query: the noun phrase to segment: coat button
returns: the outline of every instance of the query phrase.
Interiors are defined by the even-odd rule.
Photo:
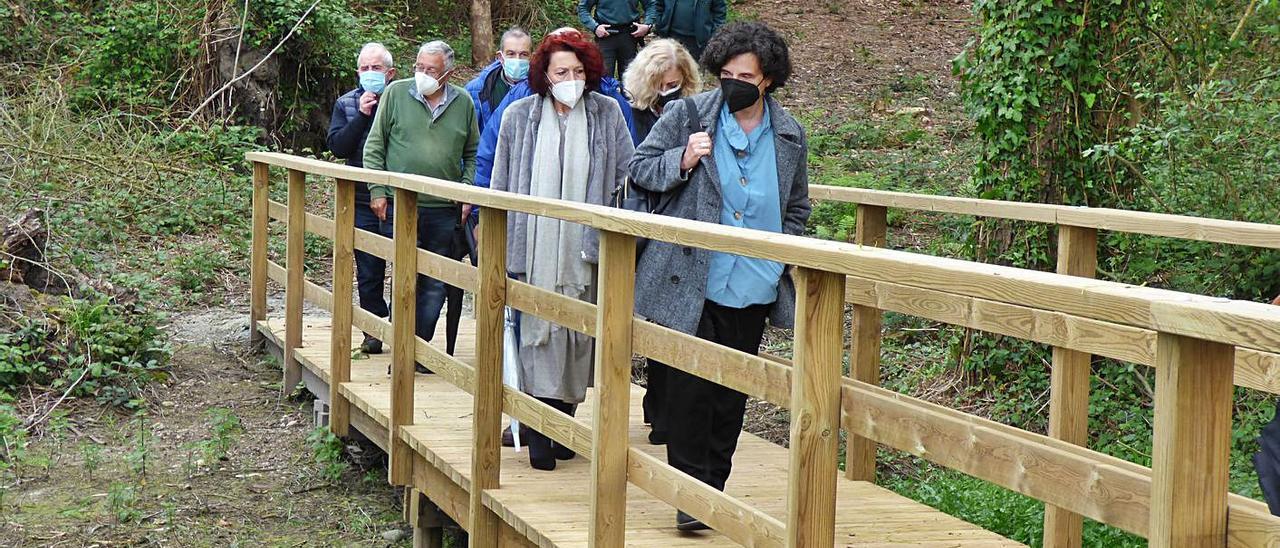
[[[736,154],[738,158],[745,158],[747,155],[747,151],[745,150],[738,150]]]
[[[741,186],[745,187],[748,185],[748,181],[746,177],[741,177],[739,182]]]
[[[670,279],[671,283],[676,284],[678,284],[680,280],[679,276],[673,275]]]
[[[741,220],[743,216],[741,212],[739,211],[735,211],[734,216],[735,220]]]
[[[684,247],[686,248],[683,248],[683,254],[686,256],[691,256],[692,254],[692,249],[688,247]]]

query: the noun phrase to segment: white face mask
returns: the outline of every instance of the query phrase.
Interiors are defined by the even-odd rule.
[[[571,108],[575,106],[582,97],[585,90],[585,80],[569,80],[554,84],[551,91],[554,98],[563,104]]]
[[[440,82],[435,78],[423,72],[415,72],[415,86],[421,97],[425,98],[435,93],[440,87]]]

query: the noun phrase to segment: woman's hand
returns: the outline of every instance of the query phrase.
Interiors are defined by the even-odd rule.
[[[681,161],[681,170],[686,171],[694,168],[702,157],[710,155],[712,150],[711,145],[711,138],[709,134],[705,132],[699,132],[690,135]]]

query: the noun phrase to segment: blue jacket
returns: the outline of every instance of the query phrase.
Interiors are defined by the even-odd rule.
[[[499,122],[485,125],[482,131],[477,154],[475,185],[489,188],[502,115],[510,104],[533,94],[527,80],[512,86],[504,100],[490,114],[490,118]],[[637,145],[641,142],[637,135],[631,105],[622,94],[621,85],[617,80],[607,76],[602,79],[600,93],[613,98],[619,105],[632,139],[633,144]]]
[[[501,61],[495,60],[479,72],[477,76],[465,85],[465,89],[471,96],[477,115],[478,128],[483,132],[487,121],[493,113],[497,104],[490,100],[496,79],[503,77]]]
[[[335,156],[346,160],[347,165],[355,167],[363,167],[363,149],[371,127],[373,115],[366,116],[360,112],[358,106],[359,98],[365,91],[358,87],[339,97],[333,107],[326,142],[328,148]],[[358,203],[368,203],[370,195],[366,184],[356,182],[356,199]],[[376,114],[376,106],[373,112]]]

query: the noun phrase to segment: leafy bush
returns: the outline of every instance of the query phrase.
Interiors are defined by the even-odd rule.
[[[193,27],[203,19],[203,9],[192,6],[187,9],[168,9],[160,3],[128,2],[111,2],[87,31],[93,38],[93,44],[86,50],[89,56],[80,75],[88,85],[77,89],[76,97],[83,107],[101,101],[108,105],[157,107],[162,108],[171,105],[171,98],[182,82],[181,72],[189,68],[201,44]]]
[[[136,408],[140,403],[136,399],[143,385],[162,377],[170,351],[159,328],[157,315],[134,306],[117,303],[104,295],[90,293],[80,300],[66,297],[50,308],[46,318],[24,318],[13,333],[0,335],[0,393],[12,391],[22,385],[38,385],[69,391],[72,396],[92,396],[105,403]]]

